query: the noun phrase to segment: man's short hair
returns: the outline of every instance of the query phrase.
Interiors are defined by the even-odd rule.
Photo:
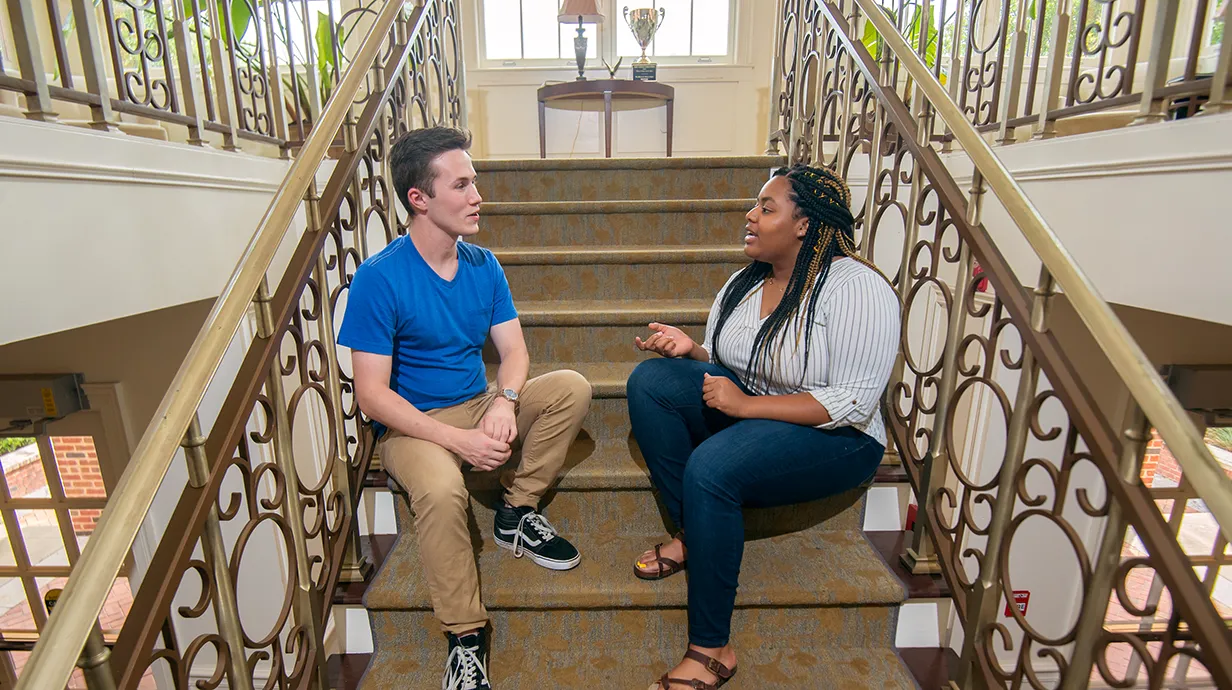
[[[442,154],[452,150],[469,150],[472,142],[472,135],[466,131],[450,127],[431,127],[410,131],[399,138],[393,145],[390,156],[392,172],[396,192],[403,205],[412,216],[416,213],[408,199],[408,193],[413,188],[419,189],[430,198],[434,196],[433,190],[437,172],[431,162]]]

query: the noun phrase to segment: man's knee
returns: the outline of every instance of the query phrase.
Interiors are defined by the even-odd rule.
[[[412,507],[418,517],[436,508],[465,510],[469,497],[460,467],[451,453],[442,447],[427,442],[416,440],[395,448],[386,461],[390,472],[401,487],[408,493]]]
[[[581,374],[572,370],[557,370],[543,376],[551,391],[551,403],[567,408],[581,408],[583,415],[588,408],[592,397],[592,387],[588,380]]]

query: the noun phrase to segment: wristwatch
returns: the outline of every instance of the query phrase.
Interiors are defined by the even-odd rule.
[[[507,388],[500,391],[499,394],[505,399],[513,403],[516,407],[519,401],[518,393],[512,389]]]

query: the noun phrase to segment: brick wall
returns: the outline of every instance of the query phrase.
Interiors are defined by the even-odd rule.
[[[51,440],[66,497],[106,498],[106,492],[99,466],[96,451],[91,437],[52,437]],[[97,521],[101,514],[101,510],[72,510],[72,518],[74,531],[79,534],[92,532]]]
[[[1160,485],[1178,486],[1182,476],[1182,470],[1175,458],[1169,450],[1157,431],[1152,430],[1152,436],[1148,442],[1143,461],[1141,476],[1144,484],[1148,487],[1154,486],[1156,477],[1160,477],[1166,479]],[[1225,473],[1232,478],[1232,467],[1224,467]]]
[[[4,471],[6,481],[11,497],[16,498],[26,497],[45,488],[47,484],[43,476],[41,461],[37,453],[33,453],[29,458],[11,464],[6,460]]]

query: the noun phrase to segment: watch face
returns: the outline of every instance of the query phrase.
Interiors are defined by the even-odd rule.
[[[502,394],[505,398],[516,402],[518,399],[518,394],[511,389],[503,389]]]

